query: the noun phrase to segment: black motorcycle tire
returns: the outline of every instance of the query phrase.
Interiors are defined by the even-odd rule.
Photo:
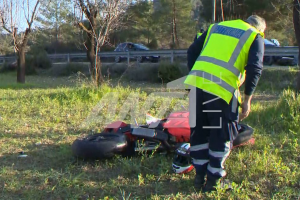
[[[253,134],[254,131],[252,127],[244,124],[238,124],[241,126],[242,130],[237,136],[234,140],[233,143],[233,147],[242,145],[246,143],[252,138]]]
[[[123,154],[129,150],[127,149],[131,146],[130,145],[127,139],[126,135],[122,134],[112,133],[97,133],[99,134],[94,134],[85,138],[81,139],[77,139],[73,142],[72,147],[72,152],[75,157],[86,159],[104,159],[111,158],[117,154]]]

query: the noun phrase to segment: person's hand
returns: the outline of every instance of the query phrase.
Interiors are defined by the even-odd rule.
[[[241,105],[242,111],[240,114],[239,121],[241,121],[248,117],[249,114],[251,110],[251,100],[252,96],[245,95],[245,99],[242,103]]]
[[[242,111],[240,114],[239,120],[241,121],[248,117],[249,114],[251,109],[250,106],[251,108],[251,103],[247,102],[244,101],[241,105]]]

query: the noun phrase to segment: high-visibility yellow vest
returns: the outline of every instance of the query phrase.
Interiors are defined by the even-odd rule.
[[[198,34],[197,32],[197,38],[198,38],[203,34],[199,32]]]
[[[241,79],[245,74],[245,67],[247,63],[249,51],[252,44],[258,34],[262,35],[264,38],[264,34],[259,31],[255,28],[242,20],[234,20],[230,21],[226,21],[211,25],[208,30],[206,38],[201,52],[198,58],[184,83],[188,85],[200,88],[221,98],[229,104],[234,94],[238,89],[240,87]],[[241,104],[241,100],[239,96],[239,101]]]

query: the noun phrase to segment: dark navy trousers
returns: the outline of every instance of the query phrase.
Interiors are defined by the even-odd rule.
[[[233,97],[229,105],[222,99],[214,95],[197,88],[193,88],[190,92],[189,96],[190,106],[189,108],[190,112],[190,121],[191,131],[190,144],[191,146],[190,151],[190,155],[197,174],[206,174],[212,178],[219,179],[225,176],[226,172],[224,168],[224,163],[231,151],[233,141],[238,133],[238,103],[237,98]]]

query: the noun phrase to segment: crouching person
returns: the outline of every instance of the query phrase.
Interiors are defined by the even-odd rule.
[[[228,157],[232,147],[232,143],[238,133],[237,126],[238,120],[242,120],[249,115],[252,95],[256,87],[262,71],[263,66],[264,46],[264,32],[266,28],[265,20],[258,16],[254,15],[245,20],[239,20],[226,21],[211,25],[188,49],[188,65],[190,72],[185,81],[185,84],[190,86],[191,90],[189,95],[190,107],[190,123],[191,129],[190,146],[191,144],[190,153],[193,164],[196,170],[196,176],[194,181],[195,187],[208,191],[215,190],[219,182],[222,187],[226,173],[224,166],[224,162]],[[243,99],[239,94],[239,88],[245,74],[245,88]],[[242,111],[239,117],[238,110],[240,105]]]

